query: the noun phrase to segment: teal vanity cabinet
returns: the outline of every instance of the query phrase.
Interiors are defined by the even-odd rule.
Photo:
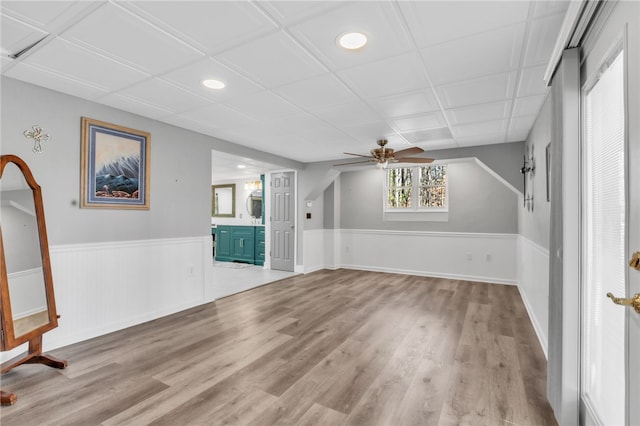
[[[218,225],[216,228],[216,261],[234,261],[262,265],[264,264],[264,226],[238,226]]]

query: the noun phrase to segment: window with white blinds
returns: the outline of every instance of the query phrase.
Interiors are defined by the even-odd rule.
[[[626,209],[625,182],[624,60],[622,51],[603,67],[599,79],[584,94],[585,120],[585,157],[583,209],[584,215],[583,302],[583,388],[584,396],[599,415],[603,424],[625,424],[625,359],[624,355],[625,311],[614,305],[605,295],[608,291],[620,296],[626,294],[625,283],[626,264],[625,259],[625,213]]]

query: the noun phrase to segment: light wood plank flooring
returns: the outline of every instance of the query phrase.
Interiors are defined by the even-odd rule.
[[[518,292],[515,286],[499,285],[381,273],[344,270],[324,271],[295,276],[167,317],[51,352],[69,362],[67,370],[56,370],[37,365],[23,365],[3,376],[2,387],[18,393],[17,405],[0,409],[1,425],[228,425],[545,425],[556,424],[546,397],[546,362]]]

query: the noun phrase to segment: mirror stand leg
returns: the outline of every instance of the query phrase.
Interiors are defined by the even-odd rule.
[[[54,368],[58,369],[62,369],[66,368],[68,364],[66,360],[61,360],[57,358],[50,355],[42,354],[42,337],[41,335],[29,341],[29,354],[31,355],[28,359],[24,361],[24,364],[42,364]]]
[[[1,405],[5,406],[8,405],[14,405],[17,399],[16,395],[13,393],[5,392],[0,390],[0,399]]]

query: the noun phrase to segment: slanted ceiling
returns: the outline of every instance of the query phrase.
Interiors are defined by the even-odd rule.
[[[391,148],[400,149],[413,145],[429,150],[519,141],[526,139],[547,91],[543,77],[567,7],[568,1],[360,1],[356,2],[304,1],[85,1],[69,2],[1,1],[2,75],[14,78],[274,154],[303,162],[342,159],[344,151],[366,154],[380,137],[389,139]],[[359,51],[347,51],[337,46],[336,37],[351,30],[366,33],[369,43]],[[216,91],[202,87],[201,80],[215,78],[225,82],[225,89]]]

